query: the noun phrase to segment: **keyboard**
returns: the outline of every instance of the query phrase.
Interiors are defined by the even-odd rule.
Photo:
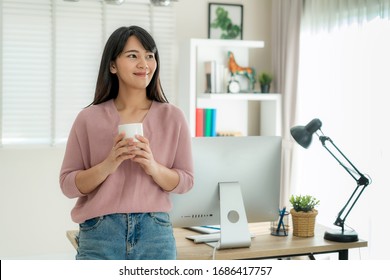
[[[194,243],[201,243],[218,242],[220,239],[220,233],[210,233],[208,234],[200,234],[196,235],[186,236],[186,238],[194,241]]]
[[[196,235],[186,236],[186,238],[194,241],[194,243],[203,243],[218,242],[220,239],[220,233],[211,233],[209,234],[200,234]],[[256,236],[252,233],[250,233],[252,239],[253,238]]]
[[[219,225],[214,225],[216,226],[198,226],[188,227],[187,229],[203,234],[207,234],[218,233],[220,232],[220,228]]]

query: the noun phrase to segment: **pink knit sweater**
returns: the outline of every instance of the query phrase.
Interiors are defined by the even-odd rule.
[[[63,192],[68,198],[79,198],[71,212],[72,220],[77,223],[81,223],[91,218],[108,214],[119,213],[168,212],[172,206],[169,197],[169,193],[162,190],[143,170],[138,164],[128,160],[124,161],[113,174],[108,177],[100,186],[88,195],[81,194],[75,184],[75,177],[78,172],[89,168],[103,161],[107,156],[113,145],[113,139],[118,133],[118,126],[121,121],[113,100],[101,104],[90,106],[80,112],[74,123],[69,136],[63,162],[60,173],[60,185]],[[155,160],[169,168],[174,168],[178,173],[180,178],[179,185],[171,192],[178,193],[185,193],[193,187],[193,166],[191,148],[191,138],[187,124],[182,111],[173,105],[154,101],[143,122],[144,136],[149,139],[152,152]]]

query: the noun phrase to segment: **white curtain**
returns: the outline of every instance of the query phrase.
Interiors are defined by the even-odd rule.
[[[297,80],[298,76],[300,23],[303,0],[293,0],[291,1],[277,0],[272,2],[273,6],[272,29],[272,44],[273,48],[272,57],[272,62],[274,70],[274,80],[276,92],[281,92],[283,98],[282,121],[283,150],[282,155],[283,160],[282,171],[282,188],[280,206],[288,206],[288,198],[292,191],[291,188],[293,160],[292,149],[292,143],[289,130],[291,126],[295,123],[296,111]]]
[[[369,241],[369,249],[361,251],[357,258],[368,258],[373,259],[388,258],[388,249],[382,245],[387,243],[383,236],[383,217],[381,213],[386,213],[389,194],[387,179],[387,169],[390,152],[389,144],[390,134],[388,127],[390,112],[388,105],[390,90],[389,75],[390,51],[390,5],[388,0],[368,1],[306,0],[302,21],[300,48],[300,64],[296,123],[304,125],[314,118],[320,118],[323,124],[322,131],[332,139],[361,172],[369,174],[373,182],[362,195],[347,219],[346,224],[352,227],[358,232],[360,237]],[[315,136],[313,142],[308,150],[295,146],[297,154],[299,170],[295,173],[297,191],[301,193],[312,194],[321,200],[318,219],[320,223],[331,226],[337,214],[352,193],[356,185],[353,179],[347,174],[321,145]]]

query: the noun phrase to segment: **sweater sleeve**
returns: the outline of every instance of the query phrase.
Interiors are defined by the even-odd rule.
[[[180,111],[180,129],[179,136],[174,164],[173,168],[179,175],[179,182],[175,189],[174,188],[171,192],[180,194],[189,191],[193,186],[194,181],[193,170],[193,163],[191,141],[191,137],[189,129],[186,121],[184,115]]]
[[[74,198],[84,196],[79,190],[76,185],[75,178],[78,172],[82,170],[86,169],[83,161],[82,152],[82,147],[79,141],[78,135],[77,131],[80,131],[81,122],[80,113],[76,119],[73,125],[69,135],[66,148],[62,165],[59,178],[60,184],[61,189],[65,196],[70,198]]]

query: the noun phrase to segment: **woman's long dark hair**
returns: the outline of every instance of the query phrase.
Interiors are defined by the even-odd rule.
[[[129,27],[121,27],[114,31],[108,39],[104,49],[100,65],[96,86],[94,100],[90,105],[94,105],[102,103],[111,99],[115,99],[118,95],[119,87],[119,82],[116,74],[112,74],[110,71],[110,65],[122,52],[129,37],[133,35],[136,36],[146,50],[154,53],[157,64],[155,72],[152,79],[146,89],[148,99],[160,102],[167,103],[168,101],[161,86],[160,77],[160,63],[158,50],[154,40],[148,32],[139,26],[131,26]]]

